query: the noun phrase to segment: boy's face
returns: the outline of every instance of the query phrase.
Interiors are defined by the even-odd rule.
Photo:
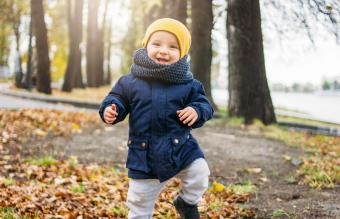
[[[164,31],[157,31],[151,35],[146,48],[147,50],[148,57],[157,63],[167,65],[172,64],[176,62],[180,59],[180,49],[178,44],[177,39],[174,35],[168,32]]]

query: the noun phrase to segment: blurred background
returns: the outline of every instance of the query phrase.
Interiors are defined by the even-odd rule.
[[[206,92],[216,109],[227,110],[231,116],[244,116],[246,124],[256,118],[267,124],[276,122],[276,115],[280,114],[340,124],[340,39],[339,35],[340,3],[336,0],[303,0],[282,2],[270,0],[252,1],[208,0],[45,0],[0,0],[0,80],[4,83],[14,84],[16,89],[23,89],[28,91],[54,95],[59,92],[71,93],[76,90],[94,88],[90,93],[99,93],[98,101],[107,93],[114,82],[122,75],[129,73],[133,52],[140,47],[145,29],[153,20],[163,17],[175,18],[186,24],[192,33],[193,39],[190,54],[191,69],[195,77],[204,83]],[[84,99],[93,98],[86,93]]]

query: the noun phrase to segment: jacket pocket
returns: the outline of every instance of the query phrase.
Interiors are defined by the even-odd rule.
[[[182,158],[183,152],[182,148],[186,146],[186,144],[191,137],[190,134],[181,134],[183,135],[172,136],[171,139],[171,143],[170,156],[169,154],[170,161],[174,167],[178,167],[180,165]]]
[[[130,138],[128,141],[128,145],[129,149],[128,152],[127,163],[126,164],[127,168],[141,171],[145,172],[149,172],[150,170],[149,165],[148,167],[147,156],[149,143],[147,139],[134,138]]]

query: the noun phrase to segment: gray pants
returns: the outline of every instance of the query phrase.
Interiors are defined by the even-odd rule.
[[[160,183],[158,179],[130,179],[128,192],[127,199],[127,205],[130,209],[128,217],[130,219],[151,219],[155,202],[164,186],[167,183],[165,182]],[[199,158],[193,162],[185,169],[184,169],[176,175],[182,182],[182,187],[179,196],[186,202],[190,204],[198,204],[200,201],[204,192],[205,192],[208,187],[208,179],[210,172],[208,166],[204,158]]]

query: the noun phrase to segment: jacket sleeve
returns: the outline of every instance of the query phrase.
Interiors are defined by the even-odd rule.
[[[99,114],[104,123],[104,111],[107,106],[109,106],[114,103],[117,107],[117,112],[118,114],[117,119],[111,124],[115,124],[125,119],[125,118],[130,111],[128,93],[128,81],[126,76],[122,76],[118,81],[113,87],[112,89],[102,102],[99,109]]]
[[[210,103],[206,96],[202,83],[196,80],[193,83],[193,85],[191,97],[191,102],[187,105],[194,108],[198,115],[198,119],[196,121],[192,126],[192,128],[198,128],[204,125],[204,123],[208,120],[212,118],[214,112],[213,108]]]

